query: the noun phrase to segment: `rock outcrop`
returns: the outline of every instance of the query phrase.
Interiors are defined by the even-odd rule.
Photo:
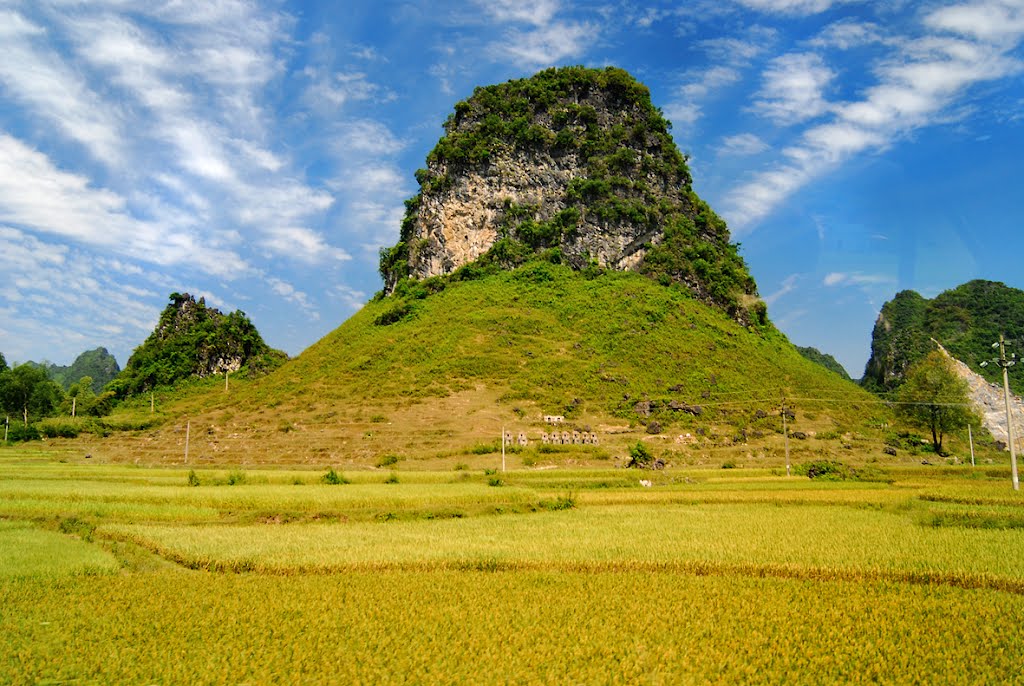
[[[417,175],[421,192],[408,201],[398,244],[382,251],[380,268],[388,294],[403,280],[446,276],[473,264],[511,268],[531,259],[561,261],[577,269],[592,267],[640,271],[666,283],[682,283],[702,301],[725,310],[744,324],[765,320],[763,304],[723,221],[693,192],[687,163],[670,136],[668,123],[651,103],[648,89],[620,69],[595,70],[576,67],[546,70],[531,78],[478,89],[468,100],[458,103],[445,125],[445,133]]]
[[[1002,383],[991,383],[980,375],[974,372],[964,363],[954,357],[940,344],[936,343],[939,350],[949,358],[957,375],[967,382],[971,401],[981,416],[983,425],[992,435],[995,440],[1008,450],[1008,446],[1005,395]],[[1020,449],[1024,435],[1024,400],[1011,392],[1010,399],[1010,409],[1014,432],[1015,446]]]
[[[197,300],[189,294],[172,293],[155,329],[143,344],[133,352],[124,369],[110,384],[110,389],[120,396],[169,385],[190,377],[201,378],[221,373],[232,373],[244,368],[254,372],[265,372],[277,367],[286,359],[285,353],[269,348],[245,313],[240,311],[224,314],[215,308],[207,307],[204,298]]]

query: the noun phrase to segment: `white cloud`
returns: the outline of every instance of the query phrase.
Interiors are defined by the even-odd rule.
[[[924,26],[994,37],[994,41],[972,41],[942,33],[892,42],[893,53],[874,67],[875,85],[865,88],[857,100],[825,106],[808,90],[811,111],[827,110],[832,119],[805,130],[796,144],[784,149],[785,159],[775,167],[759,172],[728,194],[725,214],[735,232],[740,235],[801,187],[831,170],[851,157],[866,151],[881,150],[921,127],[951,121],[956,102],[974,85],[1019,74],[1024,68],[1024,64],[1010,53],[1024,37],[1024,24],[1014,33],[993,31],[980,17],[987,16],[978,8],[996,6],[1007,12],[1004,17],[1011,26],[1014,21],[1005,2],[970,4],[977,13],[954,14],[952,20],[945,8],[924,15]],[[779,112],[793,111],[797,109],[781,107]]]
[[[260,244],[276,254],[309,263],[318,263],[330,261],[344,261],[352,258],[344,250],[332,246],[327,243],[322,235],[308,228],[299,226],[278,226],[265,231]]]
[[[1024,31],[1024,4],[1017,0],[983,0],[959,5],[952,5],[935,10],[925,18],[925,24],[932,28],[951,32],[981,41],[997,43],[1016,43]]]
[[[272,291],[287,301],[299,306],[304,311],[314,320],[319,320],[319,314],[316,309],[312,304],[309,297],[305,292],[298,290],[289,283],[277,277],[269,276],[266,280]]]
[[[766,151],[770,148],[762,139],[755,135],[750,133],[743,133],[723,138],[719,149],[719,153],[725,155],[745,156],[756,155]]]
[[[700,41],[695,46],[704,52],[713,64],[707,68],[689,71],[683,75],[683,84],[676,90],[675,97],[664,106],[664,112],[677,128],[684,129],[692,127],[702,117],[705,103],[715,98],[722,90],[739,82],[742,76],[741,72],[776,39],[775,31],[757,26],[748,29],[742,38],[719,38]]]
[[[596,24],[567,22],[555,22],[525,31],[511,30],[504,39],[492,45],[491,49],[494,54],[511,59],[514,63],[528,67],[552,66],[567,58],[581,56],[594,41],[598,31]]]
[[[32,275],[24,278],[6,279],[0,282],[0,307],[5,325],[18,330],[20,336],[5,339],[5,353],[12,359],[39,359],[38,342],[47,341],[46,356],[69,362],[87,346],[104,345],[119,351],[122,365],[126,360],[126,353],[139,343],[151,329],[156,317],[156,309],[142,300],[153,296],[151,291],[123,284],[108,273],[110,262],[62,244],[45,241],[13,227],[0,225],[0,241],[3,245],[5,266],[14,274]],[[54,336],[56,329],[65,334]]]
[[[791,274],[784,279],[778,290],[770,294],[763,297],[764,302],[770,306],[783,297],[796,289],[797,284],[801,277],[799,274]]]
[[[303,73],[312,81],[304,96],[307,103],[315,109],[335,111],[351,102],[367,101],[377,98],[391,98],[389,94],[378,85],[370,81],[364,72],[327,72],[308,66]]]
[[[0,220],[52,235],[57,235],[116,253],[164,265],[188,262],[221,276],[237,276],[247,269],[245,261],[231,251],[203,249],[189,232],[153,222],[138,220],[129,213],[125,199],[114,192],[92,186],[87,178],[58,169],[49,158],[8,135],[0,133]]]
[[[0,41],[3,45],[3,57],[0,61],[0,80],[10,98],[27,106],[70,139],[84,145],[96,159],[111,165],[123,160],[121,118],[117,106],[108,106],[96,92],[91,89],[83,78],[57,55],[36,43],[47,36],[47,32],[18,13],[10,11],[0,11]]]
[[[393,155],[402,151],[406,146],[406,142],[398,139],[383,123],[376,121],[363,119],[347,121],[340,125],[334,144],[340,155],[347,158],[369,156],[376,157],[380,156]]]
[[[815,47],[830,47],[845,50],[871,44],[888,42],[880,27],[876,23],[845,19],[829,25],[816,37],[808,43]]]
[[[824,91],[836,74],[825,65],[824,61],[819,55],[812,53],[786,54],[771,61],[763,76],[764,83],[753,106],[754,110],[779,124],[788,125],[815,118],[827,112],[829,106],[824,97]]]
[[[896,279],[892,276],[884,274],[867,274],[860,272],[854,272],[850,273],[842,272],[833,272],[826,275],[823,279],[823,285],[827,287],[850,286],[866,286],[881,285],[895,283]]]
[[[328,292],[328,296],[333,299],[341,301],[346,311],[350,313],[358,310],[367,302],[367,295],[365,292],[351,288],[345,285],[339,285],[334,287]]]
[[[767,13],[791,15],[811,15],[821,13],[836,5],[850,0],[736,0],[739,4],[747,8]]]
[[[559,2],[555,0],[475,0],[476,4],[498,22],[514,22],[527,23],[539,27],[546,25],[551,21],[559,9]]]
[[[680,102],[675,102],[667,104],[663,110],[664,114],[677,130],[685,129],[692,126],[699,120],[702,115],[702,111],[701,107],[694,103]]]

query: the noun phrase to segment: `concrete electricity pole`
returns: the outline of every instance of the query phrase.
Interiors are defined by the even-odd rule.
[[[1003,375],[1004,397],[1007,425],[1007,436],[1011,457],[1011,471],[1012,485],[1014,490],[1020,491],[1017,467],[1009,389],[1008,378],[1008,368],[1016,364],[1016,353],[1012,354],[1010,359],[1006,358],[1004,337],[1001,333],[998,343],[994,343],[992,347],[999,349],[999,357],[993,361],[1001,367]],[[987,362],[981,362],[982,366],[986,366]]]

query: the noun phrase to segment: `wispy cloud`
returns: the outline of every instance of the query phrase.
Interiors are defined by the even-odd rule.
[[[1024,7],[999,0],[951,8],[945,8],[923,15],[923,26],[934,30],[925,36],[895,40],[892,52],[874,66],[875,84],[863,90],[859,99],[823,105],[813,98],[810,107],[816,111],[827,110],[830,119],[806,129],[795,143],[783,150],[783,158],[774,166],[758,173],[728,194],[725,214],[740,235],[800,188],[857,154],[886,147],[921,127],[948,121],[958,99],[974,85],[1020,73],[1024,65],[1011,53],[1024,36]]]
[[[763,76],[763,85],[753,105],[753,110],[779,124],[788,125],[816,118],[827,111],[829,106],[823,93],[835,75],[819,55],[812,53],[798,53],[781,56],[772,60]]]
[[[84,146],[95,159],[110,165],[123,161],[122,136],[123,121],[119,106],[109,104],[71,67],[58,55],[46,48],[47,30],[14,11],[0,11],[0,40],[3,44],[3,57],[0,61],[0,83],[9,98],[24,105],[69,139]]]
[[[833,272],[828,274],[823,278],[822,285],[828,287],[851,286],[862,286],[885,285],[896,283],[896,277],[885,274],[868,274],[860,272],[854,272],[850,273],[842,272]]]
[[[725,155],[746,156],[756,155],[768,150],[769,146],[759,137],[750,133],[742,133],[723,138],[719,147],[719,154]]]
[[[744,70],[750,66],[754,59],[765,52],[774,40],[775,32],[771,29],[755,26],[746,30],[744,37],[735,37],[708,39],[698,42],[696,48],[704,53],[711,61],[711,65],[704,68],[687,70],[681,77],[682,85],[677,88],[672,99],[664,107],[665,114],[678,129],[686,130],[694,126],[702,117],[706,103],[721,95],[722,91],[740,81]]]
[[[885,36],[881,27],[874,23],[849,19],[845,19],[829,25],[821,31],[819,35],[809,41],[809,45],[819,48],[836,48],[842,50],[846,50],[871,44],[888,42],[889,39]]]
[[[781,298],[797,289],[797,285],[801,278],[801,274],[791,274],[785,278],[779,288],[771,294],[763,296],[763,300],[770,306]]]
[[[590,45],[597,31],[597,25],[592,23],[556,22],[545,26],[541,26],[524,31],[516,29],[510,30],[504,40],[492,45],[492,51],[497,54],[508,57],[515,63],[529,67],[553,66],[567,58],[582,55]]]
[[[314,305],[312,304],[308,295],[300,290],[296,289],[293,285],[277,277],[268,276],[266,280],[272,291],[283,298],[287,301],[294,304],[299,307],[304,311],[315,321],[319,320],[320,316]]]
[[[125,198],[109,190],[92,186],[88,178],[61,170],[45,155],[8,135],[0,133],[0,220],[47,234],[56,235],[132,258],[163,265],[191,263],[222,277],[236,276],[248,270],[245,261],[234,251],[203,248],[193,233],[184,227],[174,227],[137,219],[130,212]]]
[[[92,256],[63,244],[46,241],[12,227],[0,225],[0,241],[4,246],[4,261],[12,276],[0,282],[0,309],[4,326],[18,328],[19,337],[5,337],[5,352],[10,359],[26,360],[39,358],[38,348],[30,342],[49,341],[52,358],[69,361],[81,352],[86,342],[100,340],[113,349],[129,350],[144,338],[155,322],[157,310],[144,301],[154,295],[151,291],[123,284],[118,277],[115,261],[98,262]],[[62,335],[53,336],[58,327]]]
[[[531,24],[539,27],[548,24],[553,18],[559,9],[560,3],[556,0],[474,0],[476,4],[494,19],[501,22],[518,22]]]
[[[773,14],[794,15],[810,15],[819,14],[829,9],[835,5],[843,4],[852,0],[737,0],[739,4],[751,9]]]
[[[578,21],[559,17],[563,10],[560,0],[474,0],[476,4],[491,23],[504,30],[502,37],[490,43],[487,51],[498,61],[508,61],[521,67],[534,68],[555,65],[566,59],[584,54],[600,35],[601,23],[592,21]]]

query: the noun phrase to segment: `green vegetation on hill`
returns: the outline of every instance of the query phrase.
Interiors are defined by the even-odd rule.
[[[729,401],[735,405],[772,407],[787,392],[816,397],[843,395],[854,403],[871,399],[862,390],[804,359],[782,335],[770,327],[756,334],[683,292],[630,272],[576,272],[562,265],[534,261],[518,269],[490,274],[475,280],[431,281],[406,285],[393,296],[376,300],[259,386],[257,403],[280,402],[282,395],[373,400],[442,397],[483,384],[497,389],[510,404],[531,403],[545,413],[577,417],[584,412],[670,422],[693,416],[695,404]],[[840,404],[834,412],[845,416],[849,407]]]
[[[203,377],[218,373],[244,371],[262,373],[275,368],[285,359],[284,353],[269,348],[247,316],[241,311],[224,314],[214,308],[207,307],[202,297],[197,301],[189,294],[172,293],[154,332],[133,352],[124,369],[110,384],[109,388],[120,397],[171,385],[191,377]]]
[[[893,391],[903,383],[907,369],[935,348],[932,339],[936,340],[954,356],[993,382],[1001,381],[1001,371],[994,364],[982,369],[980,362],[991,359],[998,353],[991,348],[1002,333],[1011,343],[1006,354],[1024,355],[1024,292],[998,282],[975,280],[944,292],[929,301],[913,291],[902,291],[883,306],[872,335],[872,351],[862,382],[866,388],[881,392]],[[1010,368],[1010,383],[1015,392],[1024,393],[1024,368],[1018,365]]]
[[[851,380],[851,378],[843,366],[830,354],[824,353],[814,347],[806,347],[796,346],[797,351],[807,359],[821,365],[827,369],[834,372],[847,380]]]
[[[73,384],[77,384],[84,377],[90,377],[90,387],[93,393],[99,394],[107,383],[114,379],[120,371],[117,361],[103,346],[84,352],[77,357],[71,365],[65,366],[43,363],[38,364],[47,372],[49,377],[67,391]]]

